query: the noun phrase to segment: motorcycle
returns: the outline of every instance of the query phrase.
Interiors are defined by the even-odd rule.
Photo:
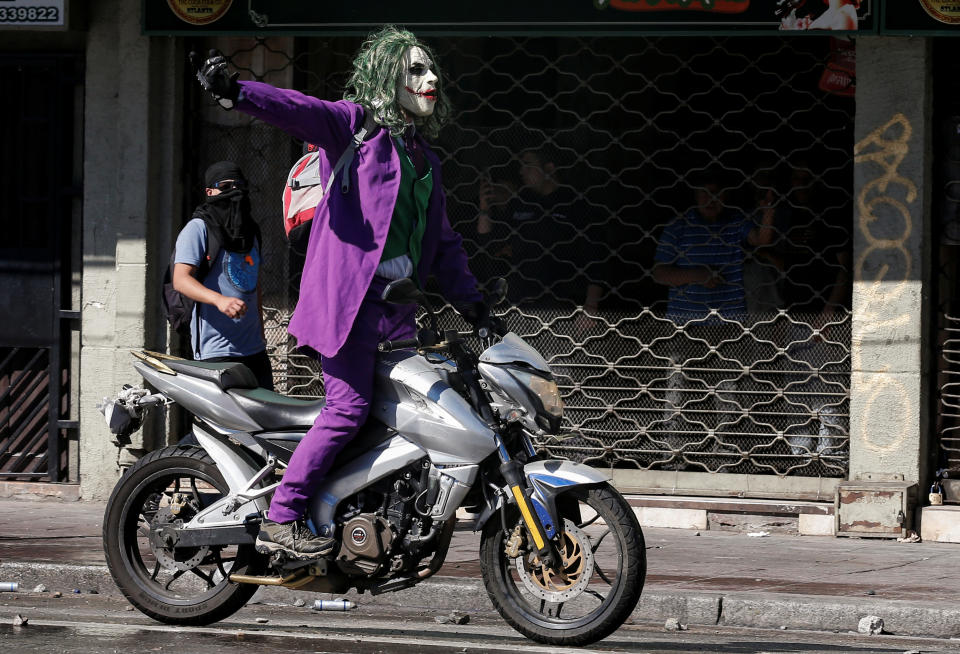
[[[241,608],[261,585],[339,594],[351,589],[375,595],[413,587],[441,570],[460,510],[482,534],[479,556],[483,582],[494,607],[514,629],[535,641],[556,645],[586,645],[608,636],[628,618],[640,598],[646,572],[644,538],[632,509],[603,473],[585,465],[540,457],[533,438],[558,433],[564,409],[556,382],[544,357],[514,333],[482,333],[479,356],[467,343],[472,334],[440,329],[429,301],[410,279],[388,284],[382,298],[393,303],[420,303],[430,322],[413,339],[380,343],[370,418],[337,460],[309,502],[308,525],[316,534],[335,536],[339,544],[331,556],[307,561],[257,553],[254,540],[282,470],[325,403],[291,398],[259,388],[251,372],[243,364],[190,361],[158,353],[135,352],[134,367],[152,389],[129,387],[100,406],[113,433],[121,440],[139,428],[148,410],[177,403],[194,416],[194,434],[201,447],[180,445],[147,454],[124,473],[109,498],[102,527],[106,561],[117,586],[134,606],[149,617],[174,625],[202,625],[222,620]],[[505,293],[505,282],[500,282],[498,302]]]

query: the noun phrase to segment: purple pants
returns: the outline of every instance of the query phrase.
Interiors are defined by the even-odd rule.
[[[394,305],[381,301],[380,296],[385,283],[376,277],[368,291],[345,343],[335,357],[320,357],[325,387],[326,403],[313,426],[297,446],[271,502],[268,518],[274,522],[285,523],[299,519],[306,511],[308,499],[323,480],[337,455],[354,437],[367,418],[373,389],[373,380],[377,344],[382,340],[411,338],[416,334],[415,305]]]

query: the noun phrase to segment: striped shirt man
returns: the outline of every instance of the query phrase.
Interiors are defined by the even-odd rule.
[[[706,317],[711,309],[716,309],[722,317],[734,319],[741,317],[746,313],[745,292],[743,282],[744,247],[755,225],[750,219],[735,211],[727,209],[720,212],[714,220],[705,220],[697,209],[693,209],[675,219],[665,227],[655,254],[655,263],[672,267],[682,273],[691,273],[683,278],[688,282],[670,282],[667,317],[679,324]]]

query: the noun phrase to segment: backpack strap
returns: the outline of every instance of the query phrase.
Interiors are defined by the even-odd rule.
[[[305,187],[320,185],[323,181],[319,175],[303,176],[294,179],[295,172],[301,168],[300,164],[305,161],[308,162],[302,168],[302,172],[304,172],[315,164],[309,160],[316,159],[320,156],[317,151],[311,151],[301,157],[290,170],[286,185],[293,190],[298,190]]]
[[[208,274],[221,249],[219,229],[211,228],[210,224],[204,221],[206,226],[207,242],[205,257],[198,269],[196,277],[202,282]]]
[[[219,229],[213,227],[205,221],[207,239],[207,244],[205,256],[197,267],[196,278],[202,283],[210,271],[222,248]],[[200,343],[199,338],[201,325],[200,320],[200,306],[198,302],[195,310],[196,326],[192,333],[196,340],[194,346],[195,356],[199,361],[200,353]],[[262,237],[259,225],[254,220],[255,246],[260,249],[262,258]]]
[[[366,137],[372,132],[375,127],[375,123],[372,113],[365,110],[365,119],[363,124],[352,137],[352,142],[343,153],[334,167],[324,191],[324,196],[328,193],[336,176],[341,170],[349,167],[353,159]],[[344,173],[341,179],[341,192],[346,195],[350,189],[350,179],[349,174]]]

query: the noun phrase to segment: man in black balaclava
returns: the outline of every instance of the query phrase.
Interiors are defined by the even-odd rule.
[[[173,281],[175,290],[196,302],[191,322],[191,342],[196,359],[207,361],[237,361],[245,364],[254,372],[261,386],[273,390],[272,372],[265,348],[258,277],[261,263],[259,229],[252,218],[246,180],[240,168],[232,162],[223,161],[210,165],[205,174],[206,198],[195,210],[191,219],[177,237]]]

